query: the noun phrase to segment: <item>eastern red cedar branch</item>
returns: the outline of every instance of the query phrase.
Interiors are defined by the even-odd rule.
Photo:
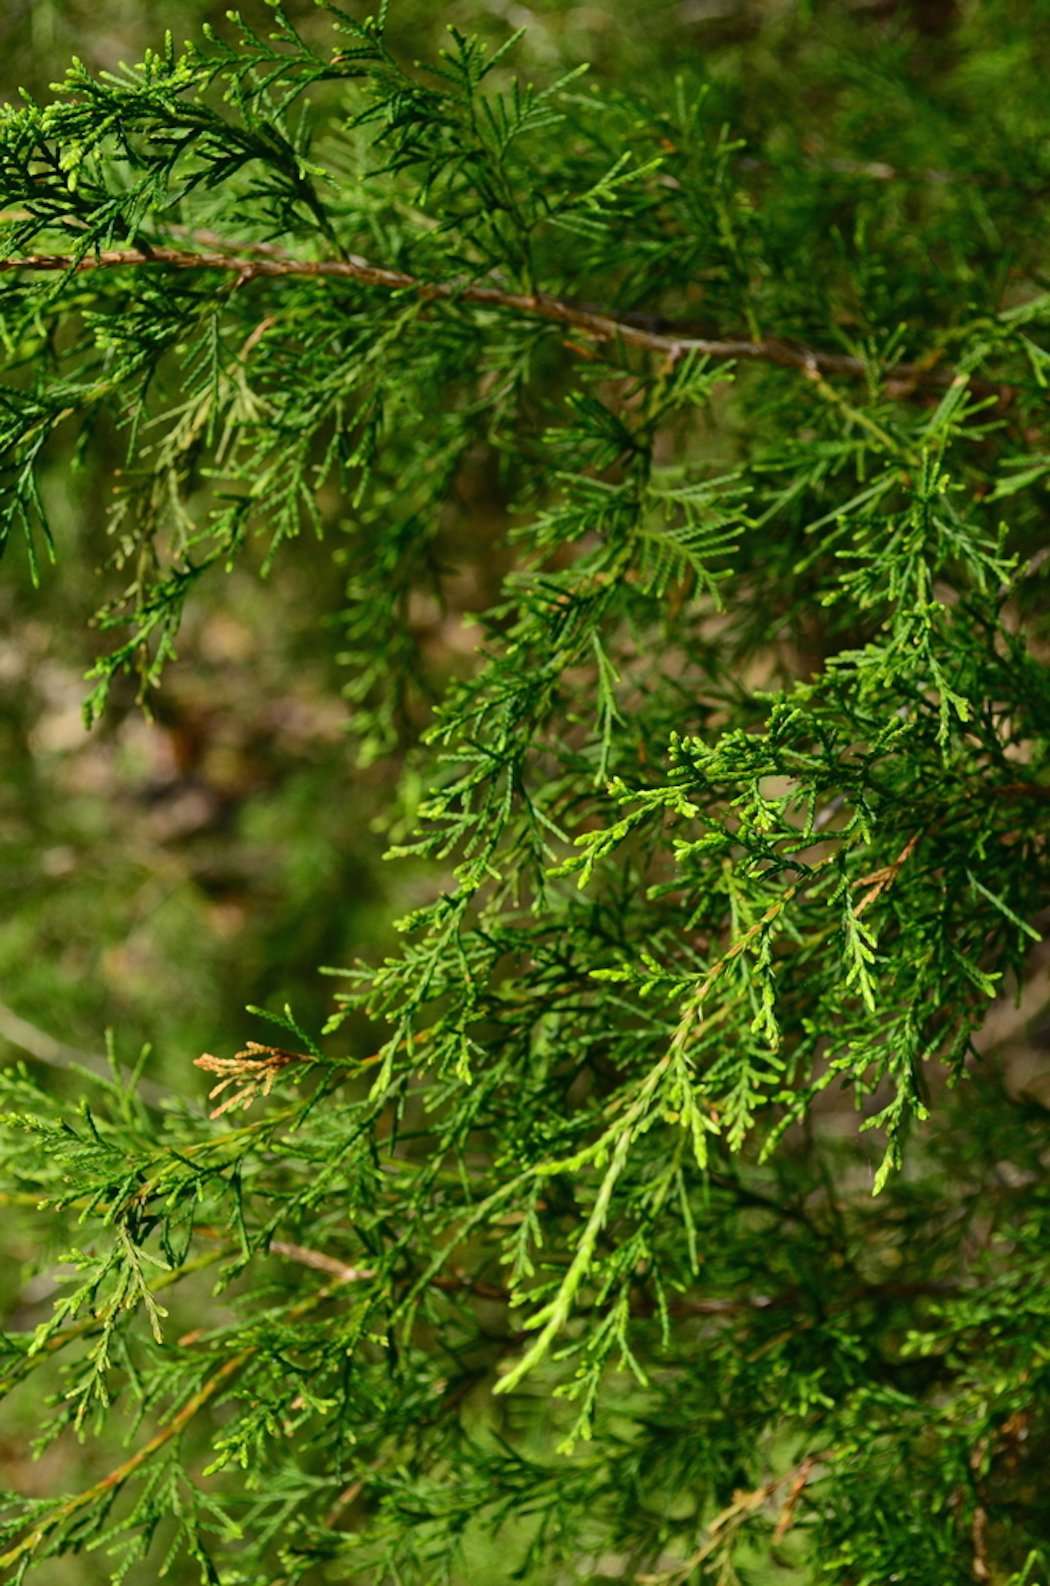
[[[865,360],[844,354],[817,350],[772,336],[759,340],[697,336],[684,330],[648,328],[629,315],[620,317],[544,294],[525,294],[475,282],[432,282],[375,264],[355,254],[336,260],[301,260],[267,247],[265,251],[254,246],[239,253],[182,250],[165,246],[99,251],[77,256],[40,253],[0,261],[0,273],[17,271],[80,273],[97,269],[156,266],[188,270],[215,270],[237,274],[239,284],[258,278],[306,277],[346,279],[383,290],[413,292],[428,301],[457,301],[526,315],[555,322],[599,341],[615,341],[674,358],[693,352],[709,358],[771,363],[807,373],[865,377],[871,372]],[[886,395],[905,398],[918,386],[946,387],[959,377],[954,369],[937,367],[929,358],[897,365],[885,377]],[[1000,394],[1003,385],[970,379],[968,383],[977,394]]]

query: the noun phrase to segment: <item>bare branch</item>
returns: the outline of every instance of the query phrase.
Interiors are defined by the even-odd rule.
[[[429,282],[353,255],[337,260],[302,260],[280,253],[271,245],[252,245],[237,252],[215,251],[192,252],[164,246],[146,249],[101,250],[81,257],[42,253],[0,261],[0,272],[66,272],[74,274],[99,269],[162,266],[186,270],[215,270],[237,275],[237,286],[258,278],[303,277],[345,279],[386,291],[415,293],[427,301],[462,302],[549,320],[602,342],[616,341],[675,359],[689,352],[716,359],[764,362],[798,370],[811,378],[815,372],[867,378],[871,368],[864,360],[848,355],[816,350],[781,339],[712,338],[670,329],[654,330],[628,316],[619,317],[543,294],[525,294],[475,282]],[[945,388],[957,377],[954,369],[937,367],[930,359],[895,366],[884,379],[887,396],[908,397],[918,386]],[[970,379],[970,388],[979,394],[1002,394],[1006,386]]]
[[[283,1240],[273,1240],[268,1247],[271,1253],[316,1270],[325,1272],[337,1278],[342,1282],[356,1282],[365,1281],[375,1276],[374,1269],[354,1267],[321,1251]]]

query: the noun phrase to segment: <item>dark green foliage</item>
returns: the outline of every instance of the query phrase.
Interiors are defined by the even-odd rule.
[[[1045,962],[1050,701],[1046,622],[1048,9],[997,4],[867,17],[793,7],[701,57],[663,22],[628,71],[515,73],[516,35],[490,45],[453,28],[442,54],[417,67],[384,28],[328,3],[307,29],[276,7],[110,73],[74,66],[49,103],[7,107],[0,122],[3,522],[12,557],[60,558],[38,470],[74,428],[78,458],[117,436],[126,459],[112,485],[112,554],[86,716],[94,723],[127,677],[159,709],[186,604],[245,566],[270,577],[272,621],[307,628],[322,617],[281,600],[282,572],[315,534],[345,595],[329,637],[344,666],[359,764],[404,755],[398,799],[373,814],[426,884],[401,922],[402,951],[336,969],[335,1011],[322,1031],[272,1013],[239,1055],[205,1058],[223,1116],[142,1100],[117,1066],[74,1107],[8,1069],[3,1194],[61,1231],[77,1270],[47,1324],[5,1337],[5,1385],[62,1362],[42,1439],[128,1427],[132,1446],[77,1495],[8,1501],[2,1559],[17,1579],[57,1555],[99,1547],[136,1581],[170,1566],[217,1583],[502,1581],[1046,1583],[1050,1532],[1039,1488],[1050,1445],[1045,1091],[1018,1090],[979,1032]],[[420,636],[421,608],[456,630],[438,666]]]

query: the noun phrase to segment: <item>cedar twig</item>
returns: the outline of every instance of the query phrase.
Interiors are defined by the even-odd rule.
[[[1028,1026],[1042,1011],[1050,998],[1050,944],[1045,943],[1034,949],[1028,961],[1029,973],[1026,979],[1018,985],[1015,997],[1003,993],[991,1006],[982,1024],[972,1037],[972,1045],[980,1053],[992,1052],[1022,1039]]]
[[[215,1119],[239,1107],[246,1110],[259,1095],[268,1096],[279,1073],[286,1067],[311,1061],[308,1056],[252,1041],[230,1058],[220,1058],[206,1052],[193,1061],[195,1066],[221,1076],[209,1092],[209,1100],[214,1099],[230,1086],[238,1086],[230,1096],[212,1110],[209,1116]]]
[[[774,1542],[779,1542],[791,1527],[800,1498],[809,1480],[815,1461],[814,1456],[807,1456],[796,1468],[786,1497],[781,1507],[773,1535]]]
[[[914,852],[921,836],[921,830],[911,836],[895,860],[889,864],[865,875],[853,882],[853,887],[868,886],[869,889],[854,908],[854,917],[859,917],[886,890],[894,883],[900,871]]]
[[[771,1295],[761,1294],[738,1296],[681,1296],[667,1303],[669,1314],[682,1317],[733,1317],[744,1313],[787,1308],[800,1302],[801,1292],[794,1288]],[[106,1323],[105,1310],[82,1318],[50,1335],[37,1351],[22,1356],[4,1377],[0,1377],[0,1396],[67,1344],[92,1335]],[[374,1268],[354,1266],[328,1253],[296,1242],[274,1239],[268,1245],[268,1253],[335,1277],[339,1284],[365,1282],[377,1276]],[[929,1280],[912,1282],[898,1281],[864,1286],[851,1291],[833,1311],[848,1309],[855,1302],[949,1296],[959,1292],[953,1283]],[[430,1287],[446,1293],[463,1293],[507,1305],[513,1296],[505,1287],[458,1270],[438,1274],[430,1279]],[[153,1286],[153,1293],[170,1286],[190,1273],[217,1262],[231,1252],[220,1230],[202,1224],[196,1231],[202,1237],[216,1241],[213,1249],[162,1276]],[[646,1295],[637,1295],[631,1299],[631,1313],[642,1318],[654,1315],[655,1305]],[[195,1328],[177,1340],[180,1347],[187,1347],[203,1336],[204,1328]],[[11,1203],[11,1195],[0,1196],[0,1205]],[[27,1204],[38,1205],[36,1196],[26,1196]]]
[[[19,1357],[0,1380],[0,1396],[4,1396],[35,1367],[75,1339],[85,1337],[104,1326],[112,1313],[113,1306],[109,1306],[51,1334],[35,1349]],[[186,1276],[216,1263],[227,1252],[220,1247],[195,1257],[179,1267],[164,1273],[151,1285],[151,1293],[155,1294],[176,1283]]]
[[[155,247],[99,250],[81,256],[40,253],[0,261],[0,271],[81,273],[97,269],[164,266],[186,270],[216,270],[237,275],[237,287],[255,279],[293,277],[346,279],[383,290],[415,293],[426,301],[451,301],[510,311],[566,325],[599,341],[614,341],[676,358],[690,352],[709,358],[764,362],[802,371],[811,379],[815,373],[867,378],[871,365],[855,356],[811,349],[776,337],[758,339],[704,337],[670,330],[655,331],[633,321],[541,293],[527,294],[470,281],[428,282],[404,272],[384,267],[352,254],[338,260],[304,260],[285,255],[271,246],[254,245],[239,252],[190,251],[159,245]],[[896,366],[886,377],[885,390],[889,396],[907,396],[918,385],[945,388],[956,378],[956,372],[921,360]],[[980,394],[1000,394],[1005,388],[1000,384],[970,380],[971,389]]]
[[[789,1489],[778,1517],[775,1536],[782,1536],[793,1521],[794,1513],[806,1485],[810,1482],[822,1455],[811,1452],[789,1470],[752,1490],[735,1493],[732,1502],[705,1526],[704,1538],[698,1549],[680,1565],[669,1570],[637,1576],[639,1586],[678,1586],[686,1581],[701,1564],[736,1532],[748,1518],[760,1510],[788,1483]]]
[[[181,1407],[178,1412],[143,1445],[100,1480],[66,1500],[0,1558],[0,1568],[9,1568],[38,1546],[50,1532],[90,1504],[121,1487],[154,1454],[178,1437],[193,1419],[256,1353],[256,1345],[248,1345],[223,1362]],[[776,1532],[778,1538],[791,1526],[799,1500],[820,1456],[811,1454],[790,1470],[753,1491],[735,1495],[733,1503],[710,1522],[701,1549],[689,1560],[685,1571],[643,1578],[652,1583],[683,1580],[732,1531],[790,1481],[790,1488],[779,1513]],[[354,1267],[325,1253],[290,1241],[272,1241],[270,1251],[312,1269],[331,1273],[332,1280],[287,1311],[286,1320],[299,1319],[345,1283],[365,1281],[376,1275],[372,1269]],[[791,1296],[754,1296],[739,1301],[703,1298],[685,1302],[682,1308],[692,1314],[722,1314],[749,1308],[764,1309],[782,1302]],[[433,1285],[442,1289],[463,1288],[487,1298],[510,1299],[509,1293],[498,1286],[457,1273],[434,1278]],[[92,1331],[104,1319],[92,1316],[70,1326],[49,1340],[39,1358]],[[870,1292],[928,1293],[945,1291],[945,1284],[877,1285]],[[159,1288],[221,1257],[221,1248],[162,1278]],[[361,1486],[355,1483],[339,1500],[337,1509],[354,1498]],[[197,1329],[179,1342],[194,1343],[200,1335]]]
[[[0,1559],[0,1569],[10,1568],[26,1555],[34,1551],[49,1534],[84,1508],[118,1489],[156,1453],[181,1434],[194,1418],[247,1363],[257,1351],[258,1346],[251,1344],[236,1352],[220,1365],[184,1403],[172,1418],[126,1459],[92,1485],[72,1495],[25,1534]],[[286,1314],[285,1321],[297,1320],[328,1298],[345,1283],[373,1277],[372,1271],[352,1267],[322,1253],[296,1244],[275,1240],[270,1249],[312,1268],[332,1272],[332,1280],[292,1307]],[[89,1323],[64,1330],[62,1343],[91,1329]],[[187,1336],[195,1342],[196,1334]]]

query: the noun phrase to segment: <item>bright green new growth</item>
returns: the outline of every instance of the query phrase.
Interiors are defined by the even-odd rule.
[[[113,565],[87,719],[129,673],[146,699],[162,682],[186,601],[239,557],[270,571],[281,623],[280,570],[302,532],[324,535],[347,596],[338,645],[364,761],[404,746],[430,711],[389,824],[394,853],[429,862],[430,891],[405,920],[401,956],[344,970],[326,1032],[278,1019],[274,1043],[204,1062],[247,1117],[145,1105],[115,1069],[73,1112],[9,1069],[2,1191],[63,1230],[80,1272],[38,1333],[5,1336],[4,1387],[57,1360],[63,1371],[43,1436],[129,1429],[130,1445],[80,1494],[8,1501],[0,1552],[15,1581],[52,1556],[100,1546],[120,1576],[223,1582],[641,1581],[1046,1582],[1050,1531],[1038,1488],[1050,1449],[1046,1109],[980,1056],[988,1006],[1026,981],[1046,908],[1050,699],[1045,598],[1048,334],[1045,8],[994,4],[922,48],[902,23],[877,51],[830,50],[807,12],[785,25],[779,79],[688,60],[665,80],[605,84],[577,71],[532,87],[514,76],[514,36],[493,54],[460,33],[425,67],[394,58],[383,28],[325,4],[328,36],[304,35],[280,12],[98,77],[75,65],[48,106],[7,107],[0,122],[3,531],[38,564],[54,552],[36,472],[55,435],[119,430],[128,455],[113,489]],[[466,609],[460,567],[484,596],[474,653],[437,679],[413,636],[415,600]],[[814,82],[834,105],[817,136],[806,122]],[[172,1322],[185,1287],[205,1329]],[[209,1267],[222,1289],[211,1309],[193,1275]]]

